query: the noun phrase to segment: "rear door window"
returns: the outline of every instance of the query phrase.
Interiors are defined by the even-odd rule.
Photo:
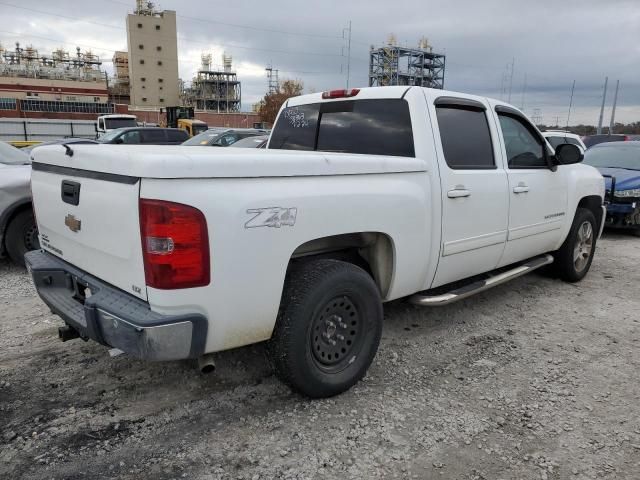
[[[377,99],[375,100],[353,100],[313,104],[287,108],[283,110],[273,131],[269,145],[270,149],[314,150],[329,152],[414,157],[415,153],[410,114],[407,102],[402,99]]]
[[[485,110],[451,105],[443,105],[436,108],[437,117],[445,160],[450,169],[496,169],[492,141]]]
[[[142,143],[153,144],[159,144],[166,143],[166,135],[165,130],[161,129],[151,129],[147,130],[142,130]]]

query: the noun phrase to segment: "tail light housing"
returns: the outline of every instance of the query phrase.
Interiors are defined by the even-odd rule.
[[[142,248],[146,283],[148,287],[167,290],[207,286],[210,282],[210,262],[208,232],[205,218],[202,212],[196,208],[183,204],[151,199],[140,199],[139,208]]]
[[[353,89],[342,89],[326,91],[322,93],[322,99],[329,99],[348,98],[356,96],[360,91],[360,89],[355,88]]]

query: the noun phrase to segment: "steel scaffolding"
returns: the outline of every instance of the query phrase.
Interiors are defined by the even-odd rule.
[[[399,46],[392,44],[379,48],[370,47],[369,86],[387,86],[398,85],[417,86],[444,89],[445,55],[434,53],[424,38],[417,49]]]
[[[193,106],[196,110],[228,113],[233,112],[239,112],[241,107],[241,84],[232,68],[232,57],[223,54],[223,68],[219,70],[211,69],[211,55],[202,54],[202,66],[193,79],[189,87],[184,88],[182,97],[185,106]]]

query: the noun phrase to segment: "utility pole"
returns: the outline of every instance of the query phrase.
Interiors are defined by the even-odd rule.
[[[570,118],[572,106],[572,102],[574,94],[575,85],[575,81],[574,79],[572,86],[570,100],[569,108],[567,118],[566,128],[568,129]]]
[[[343,40],[345,37],[345,33],[348,33],[347,42],[347,57],[346,78],[346,88],[348,91],[350,80],[350,64],[351,50],[352,28],[352,21],[350,20],[347,28],[343,29]]]
[[[524,81],[523,88],[522,92],[521,105],[520,109],[524,111],[525,103],[525,95],[527,87],[527,75],[525,72],[524,77]]]
[[[610,123],[609,130],[609,135],[613,134],[614,125],[617,102],[618,93],[620,81],[618,79],[617,81],[616,88],[614,96],[613,106],[612,110]]]
[[[597,130],[597,134],[600,135],[602,132],[602,127],[604,110],[606,98],[608,79],[608,77],[605,77],[605,81],[603,95],[602,103],[599,118]]]
[[[511,65],[510,77],[509,86],[508,99],[508,103],[511,103],[512,88],[513,84],[514,69],[515,61],[515,57],[513,57]]]

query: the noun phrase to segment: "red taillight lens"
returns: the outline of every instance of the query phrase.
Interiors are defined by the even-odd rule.
[[[206,220],[202,212],[192,206],[158,200],[140,199],[139,208],[141,235],[145,274],[147,286],[158,289],[175,289],[207,286],[210,282],[210,263],[208,234]]]
[[[630,141],[631,139],[630,137],[625,135],[623,142],[624,141]]]
[[[328,99],[347,98],[355,96],[359,93],[360,89],[341,89],[337,90],[333,90],[327,91],[322,93],[322,99]]]

